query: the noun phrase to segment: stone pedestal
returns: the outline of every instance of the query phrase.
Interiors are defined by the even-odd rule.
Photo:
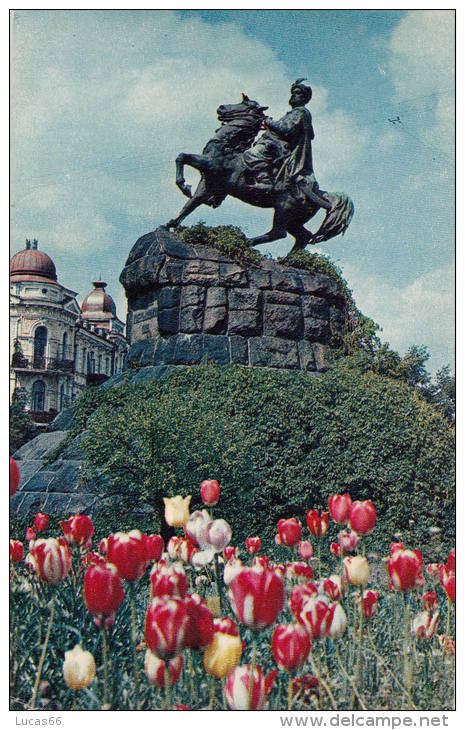
[[[239,264],[212,248],[187,246],[173,233],[159,229],[140,238],[132,249],[120,278],[128,299],[127,333],[130,343],[128,362],[142,366],[153,365],[192,365],[209,360],[222,364],[236,363],[251,366],[289,368],[323,372],[331,361],[331,350],[344,334],[346,303],[335,280],[325,276],[283,266],[266,259],[257,267]]]

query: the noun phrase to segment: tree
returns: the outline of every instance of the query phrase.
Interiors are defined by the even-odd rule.
[[[10,406],[10,454],[16,452],[22,445],[36,436],[38,432],[38,430],[31,420],[25,409],[27,401],[27,393],[22,389],[15,389]]]

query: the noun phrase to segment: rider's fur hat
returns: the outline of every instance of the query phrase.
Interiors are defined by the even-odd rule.
[[[312,88],[301,83],[303,81],[307,78],[300,78],[293,83],[291,87],[291,93],[296,89],[298,89],[304,93],[306,97],[306,103],[311,100],[312,96]]]

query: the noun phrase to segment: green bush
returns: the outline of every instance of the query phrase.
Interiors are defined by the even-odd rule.
[[[375,373],[343,368],[344,359],[319,378],[306,373],[272,370],[207,366],[173,372],[167,379],[140,385],[126,384],[105,392],[102,402],[85,422],[92,434],[85,444],[91,477],[93,468],[101,469],[110,490],[125,495],[120,505],[147,502],[159,516],[162,495],[193,494],[191,509],[201,508],[198,486],[204,478],[217,478],[223,487],[218,512],[231,522],[235,543],[254,533],[272,541],[278,519],[295,515],[304,523],[308,508],[326,508],[329,494],[348,491],[354,499],[372,499],[378,510],[381,529],[376,529],[376,539],[387,544],[398,530],[406,534],[419,531],[426,539],[428,526],[439,525],[452,541],[453,479],[454,448],[453,431],[439,413],[404,383]]]

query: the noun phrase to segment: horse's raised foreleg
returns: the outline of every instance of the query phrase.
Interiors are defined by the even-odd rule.
[[[199,184],[194,194],[188,202],[184,206],[179,214],[168,222],[165,227],[168,229],[178,227],[184,219],[198,207],[203,204],[208,200],[208,195],[206,192],[206,188],[203,178]]]
[[[201,173],[202,173],[209,169],[209,163],[207,159],[197,155],[184,153],[180,153],[176,159],[176,185],[184,195],[190,198],[192,194],[191,191],[191,186],[186,184],[184,176],[184,166],[188,165],[196,169]]]

